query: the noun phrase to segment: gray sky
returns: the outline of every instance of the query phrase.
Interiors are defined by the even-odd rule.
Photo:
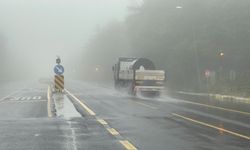
[[[95,33],[97,29],[114,20],[122,20],[125,18],[127,11],[127,5],[132,2],[129,0],[0,0],[0,31],[6,38],[8,50],[8,54],[13,56],[19,65],[38,68],[39,67],[44,69],[54,63],[54,59],[57,54],[63,57],[66,61],[70,61],[79,51],[83,49],[85,42]],[[29,64],[34,63],[38,65],[29,66]]]

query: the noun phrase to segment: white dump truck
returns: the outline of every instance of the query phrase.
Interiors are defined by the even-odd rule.
[[[163,70],[156,70],[154,63],[150,60],[145,58],[125,58],[123,57],[118,59],[117,63],[113,66],[114,78],[114,84],[116,89],[125,89],[131,94],[136,95],[139,93],[145,96],[156,96],[160,95],[160,94],[164,88],[165,76],[165,71]]]

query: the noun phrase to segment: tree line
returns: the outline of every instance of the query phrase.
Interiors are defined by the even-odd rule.
[[[193,0],[182,0],[178,1],[174,0],[145,0],[143,5],[139,7],[130,8],[130,13],[124,22],[115,21],[104,27],[90,40],[85,48],[83,67],[90,69],[98,66],[103,73],[101,80],[112,79],[112,73],[111,68],[116,59],[121,56],[136,57],[145,57],[150,59],[155,62],[158,68],[166,70],[167,80],[166,84],[168,88],[176,90],[203,91],[207,90],[217,92],[229,91],[233,88],[237,89],[250,84],[249,76],[250,52],[249,48],[250,30],[249,31],[250,22],[249,18],[250,12],[250,1],[220,0],[211,0],[207,1]],[[205,74],[209,71],[208,78]]]

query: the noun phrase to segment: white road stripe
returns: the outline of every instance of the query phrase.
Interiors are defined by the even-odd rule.
[[[10,94],[6,96],[1,98],[0,101],[1,102],[5,100],[15,94],[21,91],[23,89],[15,91]]]
[[[69,145],[67,145],[68,150],[77,150],[76,137],[75,131],[73,127],[72,128],[72,124],[71,121],[67,121],[68,124],[71,131],[71,136],[70,134],[71,142],[70,140]]]
[[[11,101],[5,101],[1,103],[30,103],[43,102],[47,102],[47,100],[30,100],[26,101],[28,100],[20,101],[13,100]]]

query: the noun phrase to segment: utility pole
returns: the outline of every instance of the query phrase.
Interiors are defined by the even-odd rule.
[[[225,53],[222,51],[220,51],[219,54],[219,60],[220,64],[219,69],[219,78],[221,83],[223,80],[223,75],[224,67],[223,69],[224,63],[224,59]]]
[[[191,25],[192,31],[192,41],[194,42],[192,42],[195,55],[195,61],[197,74],[198,84],[198,88],[201,89],[202,82],[201,81],[201,77],[200,73],[201,73],[199,58],[199,52],[197,46],[197,42],[196,33],[193,25]]]
[[[201,89],[202,82],[201,79],[201,72],[199,60],[199,51],[197,47],[197,40],[196,31],[193,24],[191,23],[192,40],[192,45],[194,52],[195,61],[195,65],[197,77],[198,82],[197,85],[199,89],[200,91]],[[183,9],[183,6],[181,5],[179,5],[174,8],[181,10]]]

